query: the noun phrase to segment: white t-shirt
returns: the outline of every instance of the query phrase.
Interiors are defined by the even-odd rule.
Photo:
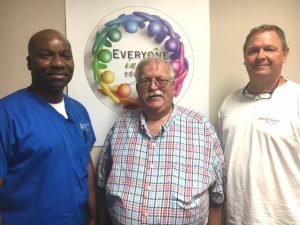
[[[55,104],[51,103],[48,103],[56,110],[67,119],[68,119],[68,116],[65,109],[65,105],[64,99],[60,102]]]
[[[220,125],[220,138],[225,152],[227,173],[227,225],[293,225],[300,224],[300,85],[288,80],[287,82],[277,88],[270,99],[253,100],[247,99],[242,95],[242,88],[226,97],[221,106],[219,111]]]

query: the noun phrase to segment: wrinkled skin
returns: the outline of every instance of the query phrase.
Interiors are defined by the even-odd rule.
[[[164,88],[158,88],[153,80],[148,88],[144,88],[138,85],[137,86],[137,91],[141,105],[143,111],[148,119],[159,119],[163,117],[171,112],[173,107],[173,100],[175,92],[175,81],[169,82]],[[144,78],[151,79],[158,78],[167,80],[170,79],[170,73],[168,65],[165,62],[158,59],[153,59],[144,65],[140,72],[142,74],[139,79],[146,79]]]

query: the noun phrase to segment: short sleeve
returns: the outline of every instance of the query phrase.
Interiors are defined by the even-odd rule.
[[[113,128],[111,128],[108,133],[107,135],[103,146],[99,157],[97,169],[97,185],[102,188],[105,188],[106,186],[107,180],[112,166],[111,149],[111,140],[113,133]]]
[[[217,204],[221,204],[224,202],[225,194],[226,181],[225,170],[225,159],[223,151],[219,140],[217,134],[214,129],[214,131],[211,135],[212,139],[212,147],[211,151],[212,151],[213,173],[214,181],[210,188],[210,196],[211,200]]]

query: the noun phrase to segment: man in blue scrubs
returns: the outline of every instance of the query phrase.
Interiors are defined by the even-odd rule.
[[[74,67],[70,42],[58,31],[47,29],[34,34],[29,41],[27,62],[28,68],[31,72],[32,82],[29,87],[17,91],[5,97],[0,100],[0,214],[2,218],[0,224],[9,225],[83,225],[87,215],[89,225],[96,225],[95,172],[90,156],[90,151],[95,140],[95,136],[88,113],[82,104],[63,94],[63,90],[72,78]]]

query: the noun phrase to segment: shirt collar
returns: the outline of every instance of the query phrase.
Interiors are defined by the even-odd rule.
[[[168,130],[171,125],[174,124],[175,119],[176,121],[177,111],[177,106],[175,105],[173,105],[173,109],[170,117],[161,127],[160,133],[157,135],[162,136],[168,131]],[[145,116],[141,110],[140,117],[140,128],[141,128],[143,132],[147,133],[148,136],[152,137],[152,136],[149,131],[148,133],[147,126]]]

